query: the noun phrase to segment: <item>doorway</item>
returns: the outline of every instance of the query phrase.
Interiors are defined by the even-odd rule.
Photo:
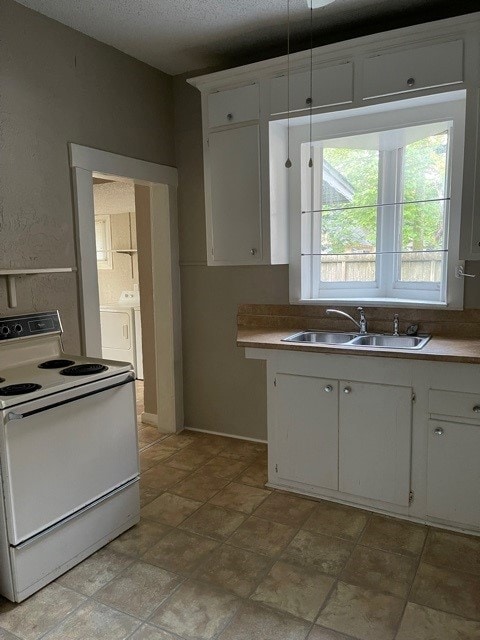
[[[118,307],[124,291],[123,299],[133,294],[133,305],[139,297],[143,376],[145,381],[145,408],[141,414],[143,422],[154,425],[162,432],[174,432],[183,429],[183,411],[181,357],[180,287],[178,257],[178,236],[176,210],[177,169],[71,144],[69,144],[72,171],[77,232],[78,265],[83,353],[99,357],[113,345],[102,343],[101,309],[106,312],[109,305]],[[114,192],[127,203],[121,206],[134,210],[110,215],[109,221],[94,203],[101,201],[100,193]],[[109,279],[104,274],[115,261],[116,256],[128,278],[121,281],[130,288],[120,291],[118,298],[119,285],[104,284]],[[119,341],[112,348],[128,347],[128,340],[121,341],[122,334],[133,337],[135,318],[129,330],[125,328],[126,322],[116,321]],[[115,322],[113,315],[105,315],[104,322]],[[112,224],[122,229],[117,235],[112,232]],[[113,215],[123,215],[122,219],[114,220]],[[100,260],[107,268],[97,268]],[[143,399],[140,389],[139,408]]]

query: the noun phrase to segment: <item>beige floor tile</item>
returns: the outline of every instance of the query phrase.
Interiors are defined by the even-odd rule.
[[[264,488],[268,480],[268,474],[267,465],[262,462],[256,462],[251,465],[245,469],[245,471],[235,480],[247,485],[254,486],[261,488]]]
[[[223,450],[221,455],[230,459],[252,461],[266,451],[267,445],[262,443],[258,443],[233,439],[231,440]]]
[[[437,567],[422,562],[418,570],[409,599],[413,602],[468,618],[480,620],[480,577]]]
[[[96,602],[88,602],[72,614],[56,629],[44,636],[45,640],[125,640],[140,625],[139,621],[118,611],[116,611]]]
[[[354,547],[353,543],[341,539],[314,533],[304,530],[300,530],[283,553],[282,558],[289,561],[310,566],[315,566],[323,572],[327,574],[336,576],[340,573],[351,554]]]
[[[295,530],[285,525],[257,518],[252,516],[241,525],[228,541],[231,545],[269,556],[275,556],[284,550],[294,536]]]
[[[171,492],[184,497],[203,502],[205,502],[215,495],[228,484],[228,480],[205,474],[201,469],[195,472],[184,480],[170,489]]]
[[[107,547],[104,547],[62,576],[56,581],[62,585],[87,596],[91,596],[120,573],[133,562],[132,558],[118,553]]]
[[[133,634],[129,640],[178,640],[178,637],[174,636],[167,632],[148,624],[144,624]]]
[[[342,581],[359,586],[396,596],[406,598],[414,578],[417,566],[417,561],[408,557],[362,546],[357,546],[342,573]]]
[[[440,611],[435,610],[412,603],[408,603],[397,635],[395,640],[478,640],[480,637],[480,622],[471,621]]]
[[[215,538],[219,540],[223,540],[230,536],[246,519],[246,515],[209,504],[205,504],[197,511],[180,525],[180,528],[195,533]]]
[[[393,640],[399,622],[404,608],[404,600],[394,597],[340,582],[336,586],[325,607],[319,615],[317,622],[320,626],[332,629],[363,640]]]
[[[170,526],[177,526],[201,506],[201,502],[195,501],[172,494],[167,491],[156,499],[141,509],[141,516]]]
[[[24,640],[36,640],[59,623],[68,615],[85,601],[84,597],[55,583],[49,585],[22,603],[14,604],[4,600],[0,600],[0,627],[5,630]]]
[[[188,640],[211,640],[226,626],[236,611],[241,601],[231,594],[202,583],[190,581],[182,585],[178,589],[157,611],[152,617],[151,622]]]
[[[472,573],[480,575],[480,537],[468,536],[451,532],[431,529],[428,535],[423,560],[430,564]]]
[[[313,622],[333,585],[335,579],[325,575],[315,568],[298,565],[278,560],[250,598],[262,602],[300,618]]]
[[[137,562],[112,581],[95,595],[96,599],[106,605],[122,611],[138,618],[145,619],[151,615],[154,611],[173,591],[181,580],[177,575],[170,573],[159,567],[141,562]]]
[[[0,628],[0,640],[18,640],[18,636],[15,636],[10,633],[7,631]]]
[[[256,511],[256,516],[298,528],[312,512],[316,505],[316,502],[291,495],[273,492],[260,506]]]
[[[181,574],[189,574],[218,546],[218,542],[211,539],[195,535],[185,531],[175,530],[163,538],[142,557],[142,561],[150,563],[170,571]]]
[[[258,488],[232,482],[224,489],[210,500],[211,504],[227,508],[247,514],[251,514],[272,492]]]
[[[178,450],[188,446],[194,443],[198,440],[195,436],[183,432],[178,434],[174,434],[167,436],[163,442],[166,446],[174,448]]]
[[[367,514],[361,510],[330,502],[325,501],[317,504],[313,512],[302,526],[303,529],[318,533],[337,537],[352,541],[356,541],[364,528],[367,521]]]
[[[141,473],[155,466],[160,462],[172,456],[177,453],[177,449],[163,445],[163,441],[159,443],[154,444],[142,450],[139,455]]]
[[[310,626],[308,623],[301,621],[281,612],[277,612],[262,606],[252,603],[245,603],[224,632],[220,635],[219,640],[305,640],[307,634]]]
[[[170,531],[170,528],[159,523],[146,520],[141,520],[139,523],[111,542],[108,546],[109,549],[129,556],[138,557],[144,554],[166,534]]]
[[[157,429],[152,426],[140,425],[140,429],[138,431],[138,439],[140,447],[148,446],[163,439],[163,434],[159,433]]]
[[[164,489],[157,489],[143,485],[141,482],[140,487],[140,506],[143,507],[154,500],[156,498],[163,493]]]
[[[247,465],[244,461],[237,461],[228,459],[228,458],[217,456],[208,462],[202,469],[204,473],[226,479],[232,479],[243,471],[244,471]]]
[[[150,469],[142,474],[140,482],[142,486],[150,487],[159,490],[165,490],[184,479],[189,473],[188,471],[166,466],[161,463]]]
[[[351,638],[343,634],[315,625],[308,636],[307,640],[351,640]]]
[[[267,558],[242,549],[235,548],[228,545],[223,545],[213,552],[196,572],[195,577],[203,581],[207,581],[234,593],[241,597],[247,597],[252,593],[271,565],[271,561]]]
[[[396,553],[413,557],[418,557],[422,550],[427,532],[427,528],[425,526],[393,518],[377,515],[373,515],[370,519],[364,532],[360,540],[361,544]]]
[[[172,467],[191,471],[197,469],[202,466],[207,462],[212,459],[213,455],[207,451],[203,451],[189,447],[188,447],[179,451],[166,462],[166,465]]]

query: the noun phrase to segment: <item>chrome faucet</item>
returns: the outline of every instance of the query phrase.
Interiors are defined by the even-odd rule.
[[[349,314],[340,310],[334,309],[327,309],[325,314],[336,314],[347,318],[353,322],[359,329],[359,334],[363,335],[367,334],[367,321],[363,307],[358,307],[357,310],[361,314],[358,322]]]
[[[394,314],[393,329],[394,327],[393,336],[399,336],[399,314]]]

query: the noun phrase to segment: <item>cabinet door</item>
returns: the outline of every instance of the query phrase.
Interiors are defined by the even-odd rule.
[[[314,108],[350,103],[353,99],[353,63],[345,63],[330,67],[320,68],[313,71],[312,85],[313,101]],[[290,74],[290,111],[309,109],[310,87],[310,71],[303,71]],[[279,76],[270,80],[270,114],[286,113],[288,109],[287,94],[287,75]]]
[[[275,418],[274,449],[272,453],[277,469],[277,476],[282,479],[337,490],[338,486],[338,381],[312,377],[277,373],[275,393]]]
[[[252,125],[229,129],[209,135],[208,153],[210,168],[209,184],[210,188],[210,203],[207,196],[207,232],[210,237],[209,264],[256,264],[262,259],[261,226],[260,166],[259,125]]]
[[[412,388],[376,384],[342,381],[340,385],[339,420],[339,489],[343,492],[385,502],[402,505],[409,505],[411,454]]]
[[[220,91],[213,93],[208,96],[208,123],[210,128],[243,122],[250,120],[257,120],[259,117],[259,89],[257,84],[251,85],[230,90]]]
[[[371,98],[460,83],[463,81],[463,41],[459,40],[422,47],[410,48],[390,53],[381,54],[367,58],[364,62],[363,91],[363,99]]]
[[[444,422],[433,420],[429,421],[428,447],[427,498],[427,515],[433,517],[459,524],[480,526],[480,426],[451,422]]]

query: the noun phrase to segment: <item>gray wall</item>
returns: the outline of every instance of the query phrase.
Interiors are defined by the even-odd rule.
[[[159,163],[174,165],[172,78],[120,52],[9,0],[0,0],[0,268],[26,267],[37,268],[75,266],[74,223],[67,143],[72,142]],[[18,281],[19,312],[59,308],[64,321],[66,349],[77,351],[79,347],[79,326],[76,275],[28,276]],[[13,314],[7,307],[5,281],[0,277],[0,315]]]
[[[263,362],[245,360],[243,350],[236,347],[236,316],[239,303],[288,303],[288,270],[287,266],[227,267],[206,267],[205,218],[200,93],[184,81],[187,76],[177,76],[174,80],[176,153],[180,184],[178,193],[182,298],[185,422],[188,427],[205,429],[261,439],[266,438],[266,395],[265,368]]]

